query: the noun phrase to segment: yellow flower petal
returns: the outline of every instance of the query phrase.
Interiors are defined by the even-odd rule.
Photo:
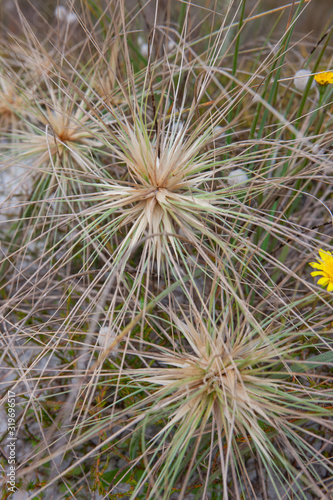
[[[331,280],[327,277],[323,277],[319,279],[317,283],[319,285],[326,286],[330,281]]]
[[[311,272],[311,276],[316,277],[321,276],[317,283],[319,285],[326,287],[328,291],[333,291],[333,254],[329,251],[324,251],[323,249],[319,249],[318,251],[320,258],[318,258],[318,262],[312,262],[308,264],[318,271]],[[333,77],[333,71],[332,74]]]
[[[331,261],[332,259],[332,257],[331,252],[325,251],[321,249],[319,250],[319,254],[322,260],[326,263]]]
[[[333,84],[333,72],[331,71],[327,71],[329,72],[323,72],[314,76],[315,81],[320,85],[324,85]]]
[[[308,264],[314,268],[318,269],[322,269],[323,264],[313,263]]]

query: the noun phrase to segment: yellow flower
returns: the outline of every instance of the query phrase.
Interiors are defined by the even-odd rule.
[[[315,271],[310,274],[313,276],[323,276],[318,280],[317,284],[321,285],[325,287],[327,286],[327,291],[333,291],[333,256],[331,252],[320,249],[319,253],[321,260],[319,259],[319,263],[313,262],[309,264],[311,266],[316,269],[319,269],[319,271]]]
[[[333,84],[333,71],[326,71],[328,72],[323,72],[314,76],[315,81],[320,85],[325,86],[323,85]]]

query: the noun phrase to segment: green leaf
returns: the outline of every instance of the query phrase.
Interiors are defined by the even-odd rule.
[[[292,371],[298,372],[302,371],[306,371],[313,368],[327,364],[333,364],[333,351],[329,351],[322,354],[317,355],[312,357],[307,360],[302,361],[302,363],[296,363],[292,365],[290,367]]]
[[[125,483],[129,481],[130,480],[133,473],[133,471],[129,468],[131,467],[127,467],[121,471],[119,469],[115,469],[110,471],[107,471],[101,478],[101,480],[109,485],[110,485],[114,482],[118,482],[120,481]]]

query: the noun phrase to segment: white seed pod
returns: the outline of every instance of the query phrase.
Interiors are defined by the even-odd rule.
[[[70,13],[67,13],[66,20],[68,24],[72,24],[77,22],[78,20],[76,14],[72,12],[68,12]]]
[[[138,36],[137,41],[139,48],[140,51],[143,57],[147,57],[148,55],[148,45],[144,40],[142,36]]]
[[[184,128],[184,122],[180,121],[178,121],[171,124],[170,131],[172,135],[176,135],[181,134]]]
[[[233,170],[228,174],[227,179],[229,186],[233,186],[244,183],[248,180],[248,176],[246,172],[242,169],[240,168],[236,168],[238,169]]]
[[[170,39],[167,44],[167,47],[168,51],[172,51],[176,46],[177,45],[175,41],[171,39]]]
[[[110,328],[108,327],[101,327],[99,331],[97,341],[100,346],[105,350],[109,349],[108,348],[114,341],[117,336],[114,331],[110,330]],[[117,353],[117,349],[115,347],[110,353],[111,357],[116,357]]]
[[[64,21],[66,18],[68,14],[68,12],[66,8],[62,5],[60,5],[56,7],[54,13],[55,18],[60,21]]]
[[[74,12],[70,12],[62,5],[56,7],[54,14],[56,19],[61,22],[65,22],[69,24],[72,24],[78,21],[76,14]]]
[[[143,43],[141,46],[140,51],[143,57],[147,57],[148,55],[148,45],[147,43]]]
[[[216,126],[215,126],[213,131],[214,139],[217,140],[225,138],[226,134],[225,135],[224,128],[222,126],[218,125]]]
[[[325,154],[325,149],[321,148],[320,148],[318,144],[314,144],[314,145],[312,149],[312,154],[321,156]]]
[[[297,71],[294,77],[294,85],[298,91],[304,91],[306,88],[310,77],[312,73],[308,70],[305,69]],[[316,85],[314,80],[313,80],[311,85],[311,89],[313,89]]]

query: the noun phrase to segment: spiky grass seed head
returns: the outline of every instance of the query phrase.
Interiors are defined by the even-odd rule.
[[[297,71],[294,77],[294,85],[296,89],[303,92],[306,88],[310,77],[311,75],[311,71],[304,69]],[[315,83],[313,80],[310,88],[312,89],[315,87]]]
[[[29,113],[28,107],[25,102],[22,91],[20,91],[18,84],[19,80],[16,81],[4,76],[0,72],[0,126],[3,131],[7,130],[15,125],[17,127],[21,121],[22,122],[21,118],[27,116]]]
[[[158,147],[155,139],[151,137],[137,119],[134,128],[128,123],[124,123],[118,133],[118,147],[114,146],[114,154],[126,164],[131,181],[125,184],[118,182],[108,183],[108,189],[103,193],[106,201],[104,206],[119,211],[122,220],[120,226],[131,225],[131,230],[122,242],[122,248],[128,247],[130,251],[140,242],[145,233],[149,238],[146,245],[146,250],[152,243],[153,262],[156,258],[159,273],[162,255],[167,252],[170,256],[172,248],[177,255],[177,245],[175,241],[179,227],[184,230],[189,241],[196,243],[195,229],[205,234],[206,229],[200,218],[203,213],[209,214],[214,211],[215,193],[210,194],[209,200],[202,196],[202,184],[208,182],[211,174],[208,170],[209,156],[201,154],[203,145],[208,139],[198,134],[191,139],[186,139],[186,127],[176,122],[171,125],[159,138]]]
[[[147,419],[165,418],[165,424],[148,443],[155,458],[150,461],[151,472],[154,476],[154,484],[148,499],[156,498],[156,492],[166,485],[163,500],[168,498],[177,478],[182,478],[183,491],[190,485],[190,473],[183,475],[187,456],[192,455],[194,463],[199,461],[209,433],[219,450],[223,491],[227,491],[228,469],[236,469],[244,489],[250,487],[250,480],[245,472],[244,454],[251,450],[257,453],[263,467],[269,471],[276,460],[283,463],[291,478],[296,471],[286,458],[284,450],[276,446],[277,440],[283,439],[285,446],[300,463],[308,464],[308,458],[299,445],[299,418],[304,418],[331,426],[326,417],[330,414],[321,406],[319,411],[325,416],[322,420],[313,401],[314,394],[308,394],[309,387],[303,388],[293,382],[288,366],[296,353],[291,353],[290,344],[292,330],[283,331],[280,327],[263,331],[258,323],[255,328],[245,322],[230,330],[227,321],[223,324],[206,319],[202,311],[197,310],[188,318],[183,310],[183,319],[171,313],[172,321],[182,340],[182,345],[172,349],[156,344],[148,351],[139,351],[139,355],[158,363],[149,363],[146,367],[124,370],[122,374],[127,385],[129,376],[133,382],[147,383],[148,397],[140,403],[140,408],[145,405]],[[194,439],[198,439],[193,453],[192,445]],[[172,439],[166,439],[172,431]],[[213,454],[213,445],[209,453]]]
[[[333,291],[333,256],[331,252],[320,249],[319,252],[320,259],[318,259],[319,263],[315,262],[311,262],[309,265],[314,268],[319,270],[311,273],[312,276],[323,276],[318,280],[317,284],[326,287],[327,285],[327,291]]]

